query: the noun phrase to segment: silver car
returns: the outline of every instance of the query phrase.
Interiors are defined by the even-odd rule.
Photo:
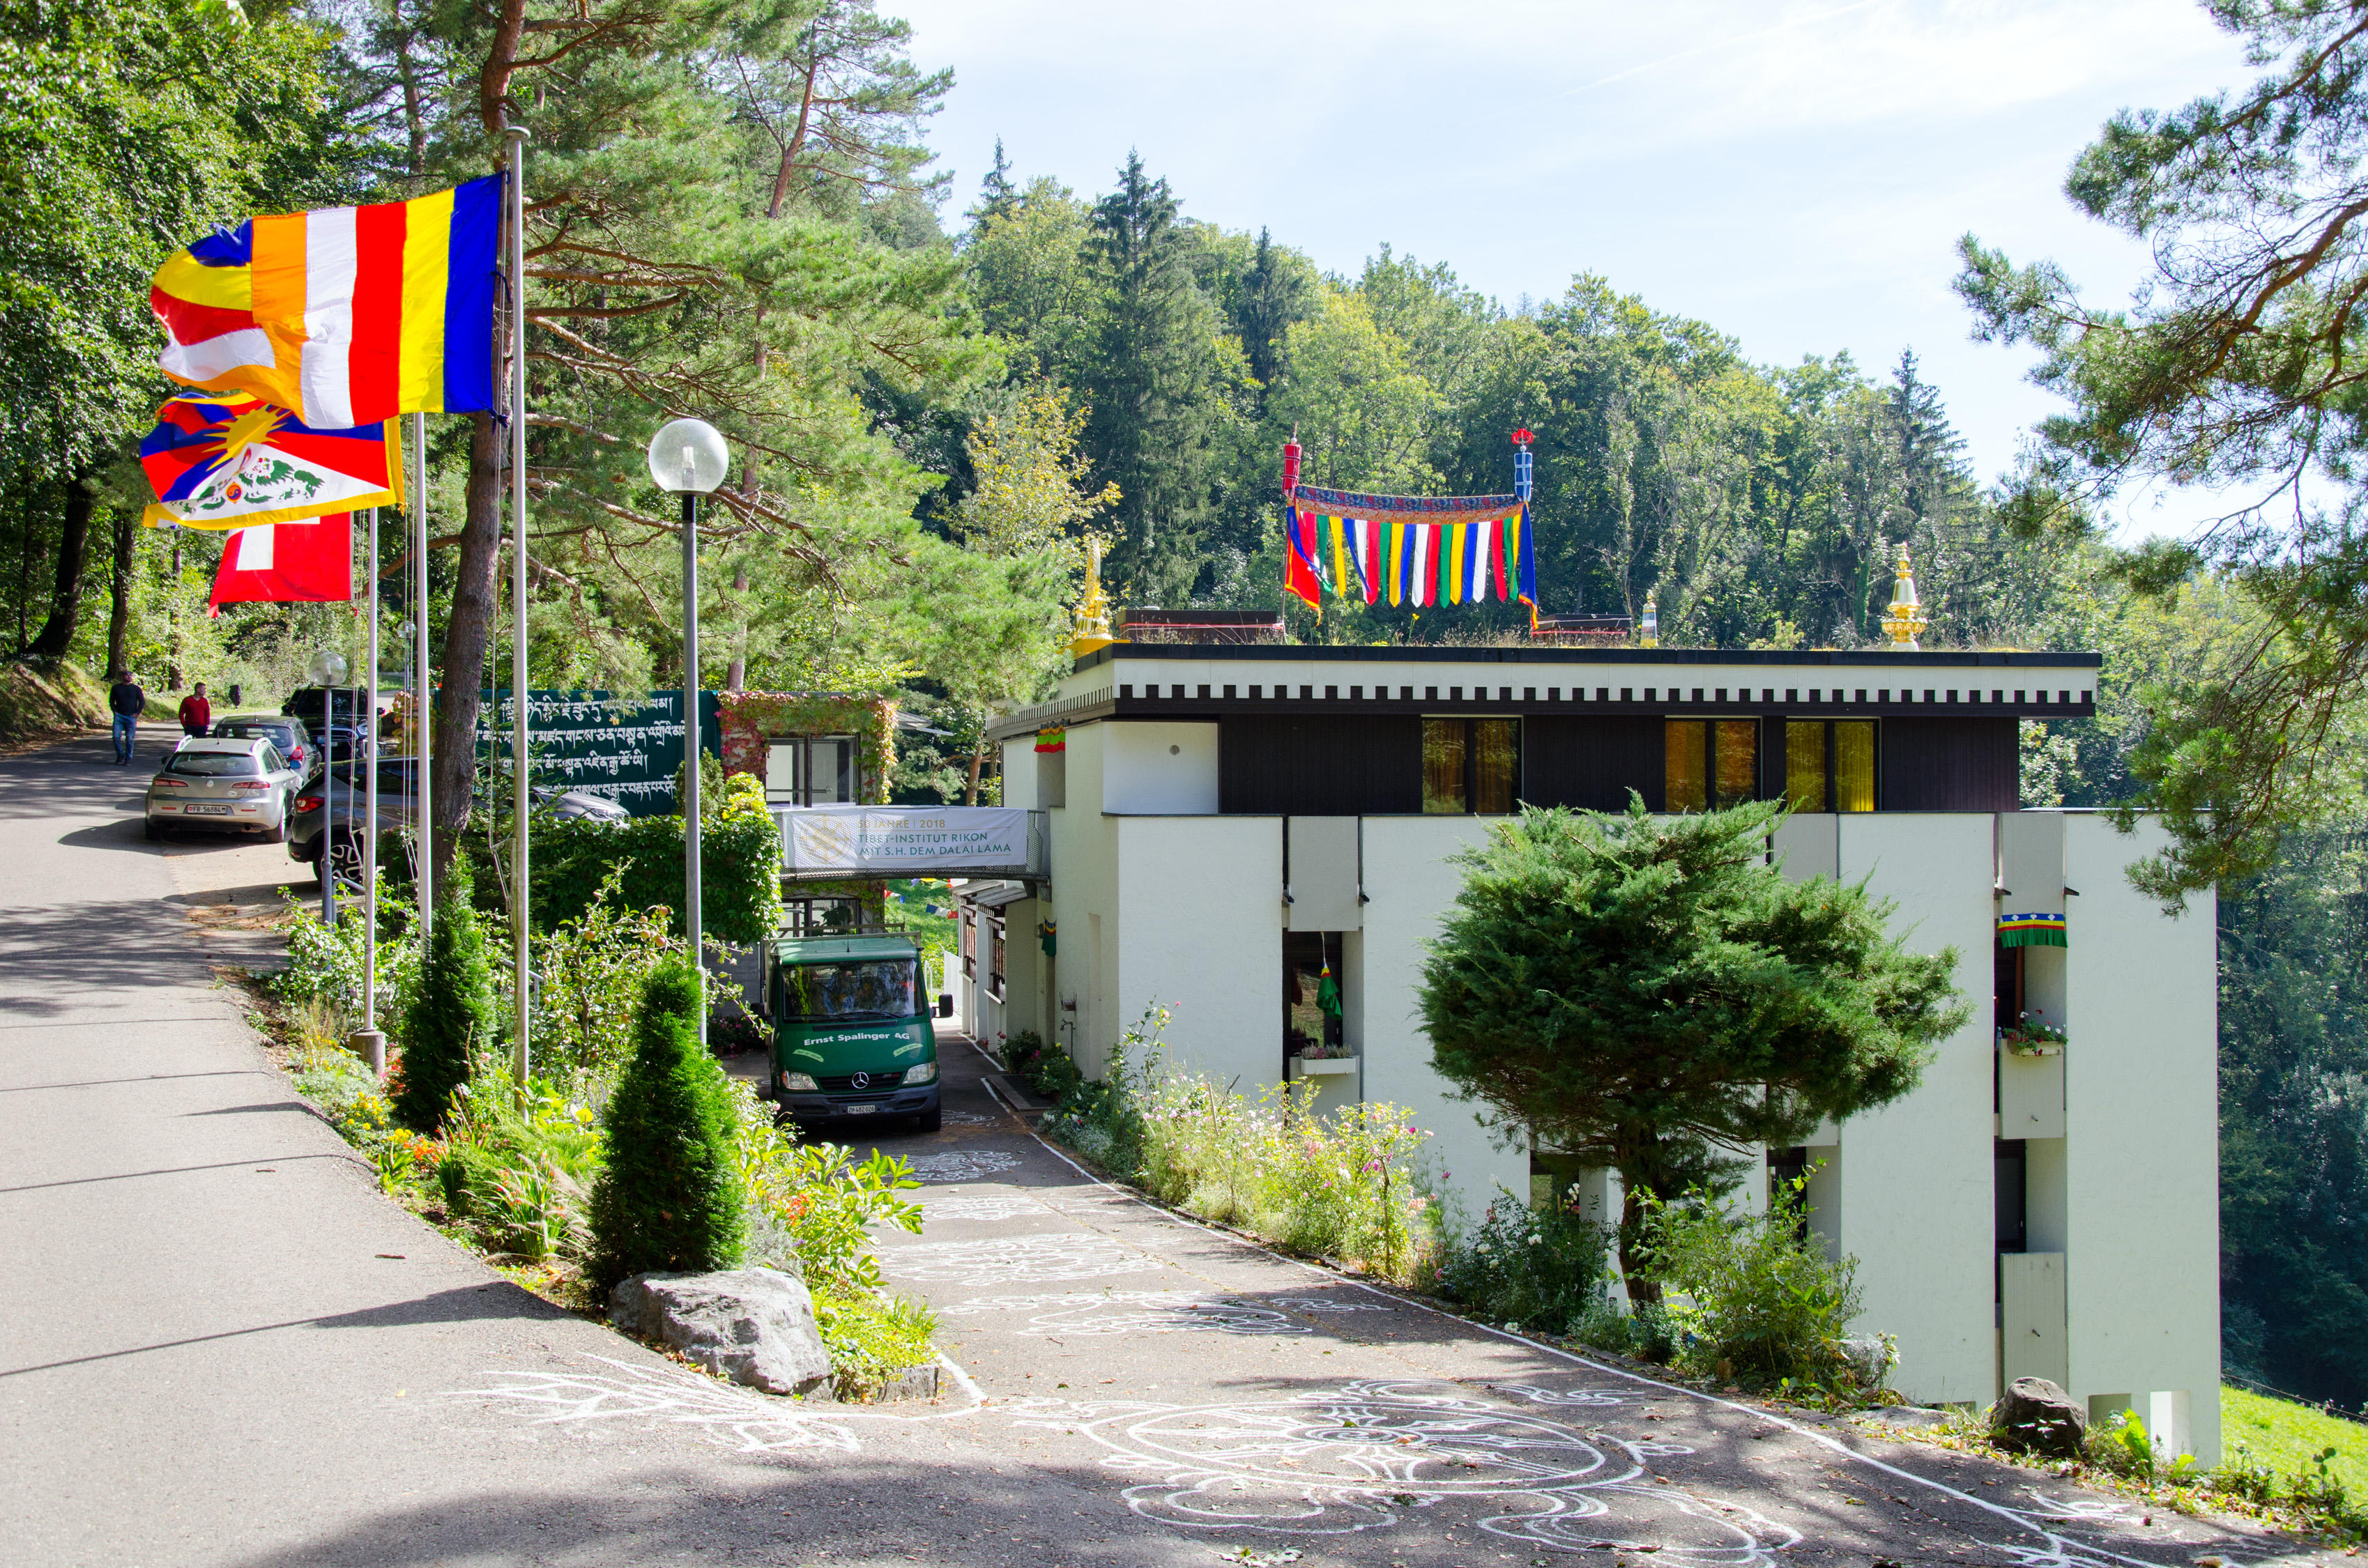
[[[174,827],[207,828],[256,835],[272,843],[285,840],[292,800],[302,778],[268,738],[201,737],[186,740],[166,758],[150,783],[145,801],[145,835],[154,841]]]

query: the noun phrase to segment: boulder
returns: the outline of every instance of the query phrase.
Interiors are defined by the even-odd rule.
[[[1851,1372],[1862,1388],[1873,1390],[1882,1388],[1896,1359],[1896,1348],[1888,1338],[1879,1335],[1846,1337],[1839,1343],[1843,1357]]]
[[[628,1278],[611,1291],[610,1322],[620,1331],[675,1348],[689,1360],[732,1381],[772,1393],[828,1398],[833,1369],[818,1331],[810,1293],[802,1281],[775,1269],[756,1267],[703,1274],[653,1273]]]
[[[2014,1380],[1990,1414],[1990,1435],[2001,1448],[2064,1459],[2078,1459],[2082,1454],[2086,1425],[2085,1413],[2065,1390],[2048,1379],[2024,1377]]]

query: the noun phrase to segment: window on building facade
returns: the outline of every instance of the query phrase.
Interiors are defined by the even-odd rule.
[[[1876,728],[1873,721],[1793,720],[1784,722],[1786,795],[1794,811],[1807,812],[1873,812],[1876,799]]]
[[[1006,923],[999,915],[990,919],[989,938],[990,962],[988,983],[988,994],[996,1001],[1003,1001],[1005,994]]]
[[[781,736],[768,742],[766,778],[768,801],[800,806],[853,803],[857,801],[856,740],[852,735]]]
[[[957,919],[958,944],[962,971],[965,978],[976,980],[976,916],[973,911],[965,906]]]
[[[1520,722],[1516,719],[1426,718],[1423,722],[1422,753],[1423,810],[1426,814],[1508,814],[1512,811],[1520,789]]]
[[[1343,937],[1339,932],[1285,932],[1283,938],[1284,1058],[1345,1057],[1351,1053],[1345,1041],[1342,996],[1346,976]]]
[[[1673,813],[1728,806],[1755,799],[1758,794],[1759,722],[1747,720],[1668,720],[1665,726],[1665,810]]]

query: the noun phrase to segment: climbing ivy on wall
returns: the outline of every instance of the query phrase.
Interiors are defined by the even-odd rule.
[[[780,736],[847,733],[858,737],[858,799],[865,803],[886,804],[894,760],[894,701],[892,698],[828,693],[749,692],[718,693],[719,717],[726,774],[765,775],[767,741]]]

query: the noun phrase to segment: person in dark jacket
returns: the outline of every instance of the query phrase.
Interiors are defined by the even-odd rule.
[[[119,668],[114,673],[109,694],[109,706],[112,716],[112,733],[118,765],[128,765],[133,758],[137,722],[146,702],[143,689],[133,682],[126,670]]]
[[[199,738],[207,735],[211,723],[211,707],[203,681],[195,683],[191,695],[184,699],[178,709],[178,719],[188,738]]]

